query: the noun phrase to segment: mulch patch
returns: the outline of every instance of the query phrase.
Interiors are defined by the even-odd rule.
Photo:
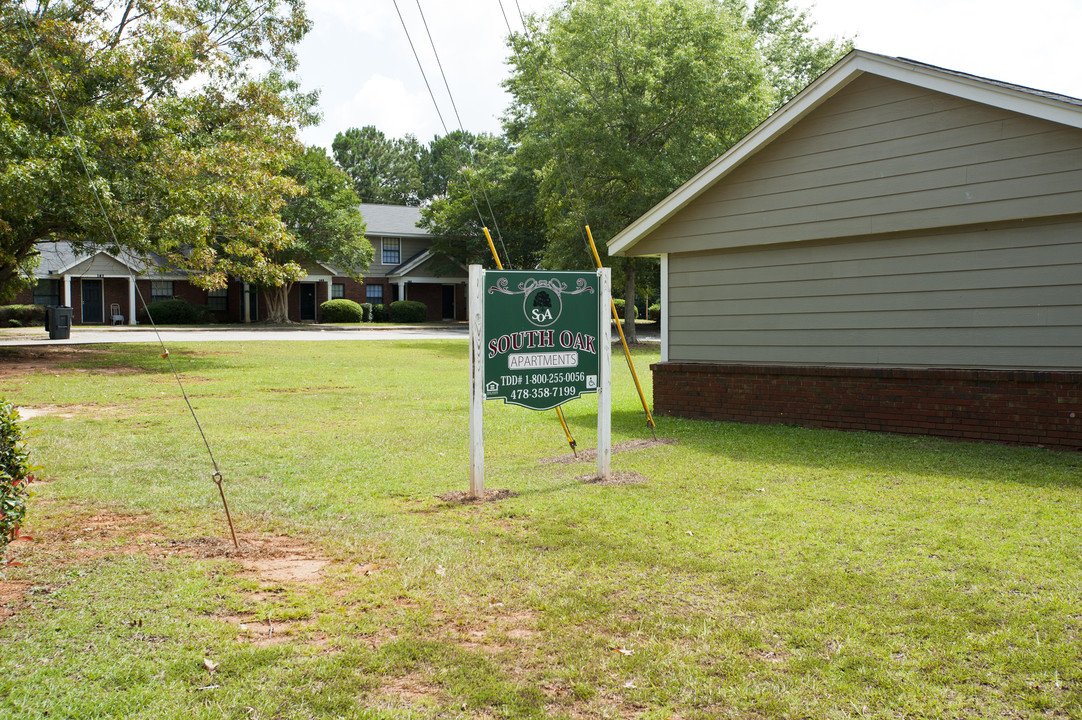
[[[446,503],[463,504],[477,504],[498,501],[517,496],[518,494],[508,489],[494,489],[485,491],[483,498],[472,497],[468,491],[456,491],[448,492],[435,497]]]
[[[588,484],[593,484],[601,486],[617,486],[640,485],[648,483],[649,479],[645,476],[635,471],[617,471],[611,473],[609,478],[605,480],[600,479],[597,475],[588,475],[578,476],[576,479]]]

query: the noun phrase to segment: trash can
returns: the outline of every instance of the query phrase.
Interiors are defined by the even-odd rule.
[[[72,308],[64,306],[49,306],[46,311],[46,328],[49,333],[50,339],[69,339],[72,317]]]

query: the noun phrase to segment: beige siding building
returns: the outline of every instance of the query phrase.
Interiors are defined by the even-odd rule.
[[[1082,101],[987,80],[911,62],[854,51],[714,163],[609,242],[613,254],[661,256],[663,284],[663,362],[655,367],[655,402],[661,414],[918,433],[1074,448],[1082,446],[1082,141]]]

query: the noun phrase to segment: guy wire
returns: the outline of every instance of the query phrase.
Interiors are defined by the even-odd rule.
[[[439,70],[460,131],[465,135],[465,128],[459,113],[445,72],[419,0],[415,0],[424,27]],[[496,234],[505,255],[510,263],[510,256],[505,245],[496,215],[487,192],[483,176],[479,176],[479,183],[480,189],[491,217]],[[472,148],[468,148],[471,164],[477,163]],[[458,147],[452,146],[458,162]]]
[[[110,218],[91,175],[80,145],[72,132],[62,106],[54,91],[52,80],[41,57],[28,23],[22,13],[17,13],[19,17],[46,85],[47,91],[56,107],[66,134],[71,142],[83,170],[96,203],[101,213],[113,242],[117,248],[121,247]],[[152,315],[148,311],[147,315],[154,333],[162,350],[161,357],[166,360],[203,441],[214,470],[213,477],[218,485],[228,518],[229,513],[221,483],[221,472],[213,451],[196,412],[185,389],[179,373],[171,358],[167,348]],[[145,310],[148,305],[138,285],[133,269],[128,263],[123,263],[127,268],[136,293]],[[229,522],[234,544],[238,545],[230,517]],[[134,314],[136,307],[129,310]]]
[[[431,100],[432,100],[435,110],[445,134],[445,136],[449,134],[448,127],[426,73],[401,11],[397,0],[393,0],[394,5],[412,52]],[[469,179],[468,175],[463,175],[471,200],[482,226],[486,225],[485,219],[477,200],[477,196]],[[457,147],[452,144],[452,150],[454,154],[456,162],[460,168],[467,168],[466,164],[462,162],[461,156]],[[508,254],[505,246],[497,228],[497,233],[506,256]],[[483,181],[480,177],[478,180],[483,186]],[[493,213],[493,222],[495,227],[495,218]],[[493,212],[490,205],[489,208],[490,213]],[[436,53],[435,48],[433,44],[433,52]],[[418,9],[421,8],[418,0]],[[431,35],[429,37],[431,41]]]

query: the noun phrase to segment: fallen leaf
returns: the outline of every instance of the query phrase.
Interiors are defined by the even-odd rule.
[[[689,536],[693,536],[693,532],[689,530],[684,532]]]
[[[215,662],[208,658],[204,658],[203,664],[208,671],[213,672],[217,669],[218,663]]]
[[[623,684],[623,688],[628,689],[637,689],[637,685],[632,681],[628,681]]]
[[[435,573],[439,576],[445,576],[446,572],[446,569],[442,566],[440,566],[436,568]]]
[[[619,653],[626,656],[631,656],[635,653],[633,651],[628,649],[625,647],[620,647],[615,650]]]

